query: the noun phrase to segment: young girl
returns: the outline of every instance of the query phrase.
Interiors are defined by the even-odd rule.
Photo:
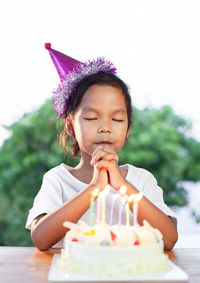
[[[109,210],[112,195],[117,193],[122,185],[127,186],[127,196],[142,191],[144,195],[139,204],[138,222],[142,225],[144,218],[155,228],[159,229],[163,235],[165,250],[171,250],[177,241],[176,216],[166,205],[163,200],[163,192],[150,172],[128,164],[119,167],[117,153],[122,147],[129,134],[132,121],[132,114],[131,99],[127,87],[124,82],[115,75],[115,69],[111,63],[102,59],[84,64],[54,50],[48,45],[48,49],[60,75],[62,83],[54,96],[54,104],[56,113],[65,120],[65,126],[64,133],[74,139],[72,150],[75,155],[80,151],[80,163],[74,168],[62,164],[52,169],[45,174],[41,188],[34,201],[33,207],[29,213],[26,227],[30,229],[33,243],[41,250],[45,250],[53,246],[61,240],[66,235],[66,229],[63,225],[64,221],[76,222],[80,219],[89,222],[89,210],[91,194],[96,187],[101,191],[109,184],[112,189],[107,199],[106,216],[107,224],[110,215]],[[62,75],[55,62],[55,58],[65,63],[64,75]],[[113,224],[117,222],[118,208],[114,212]],[[70,60],[71,66],[69,71]]]

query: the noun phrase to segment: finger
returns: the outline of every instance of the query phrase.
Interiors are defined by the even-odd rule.
[[[93,152],[92,156],[93,155],[94,155],[99,151],[103,149],[103,146],[99,145],[100,146],[97,146]]]
[[[90,163],[93,167],[94,163],[94,158],[97,154],[99,152],[103,150],[103,148],[101,145],[96,148],[95,149],[93,152],[91,161],[90,162]]]
[[[100,160],[96,165],[97,170],[106,169],[107,170],[111,168],[112,167],[116,166],[116,164],[114,162],[105,160]]]
[[[91,160],[93,164],[95,164],[103,158],[107,153],[105,151],[101,150],[102,151],[97,152],[93,155],[92,160]]]
[[[92,158],[91,163],[91,165],[94,165],[95,164],[102,159],[109,160],[114,160],[118,162],[119,160],[118,156],[113,150],[111,151],[105,150],[107,149],[103,149],[100,151],[95,153]]]
[[[94,159],[94,161],[95,165],[97,163],[101,160],[111,161],[115,161],[118,162],[119,160],[118,156],[114,154],[104,154],[106,155],[102,155],[101,158]]]
[[[113,160],[118,162],[119,160],[118,155],[116,154],[108,154],[104,155],[103,159],[108,161],[112,161]]]
[[[91,165],[95,165],[97,163],[101,160],[113,161],[111,160],[118,162],[119,160],[118,156],[115,154],[110,154],[103,152],[102,152],[98,154],[91,160],[90,164],[91,162]]]
[[[93,152],[92,156],[96,155],[98,152],[103,151],[107,152],[111,152],[115,153],[115,152],[111,147],[107,146],[104,146],[101,145],[97,146]]]

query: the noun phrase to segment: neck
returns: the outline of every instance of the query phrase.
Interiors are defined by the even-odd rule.
[[[89,156],[86,157],[86,156],[81,155],[81,158],[79,163],[74,169],[80,170],[83,171],[87,171],[89,173],[93,174],[93,166],[91,166],[90,161],[91,161],[91,157]]]

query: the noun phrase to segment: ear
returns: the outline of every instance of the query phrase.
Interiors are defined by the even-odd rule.
[[[75,135],[72,124],[71,120],[68,116],[66,119],[65,125],[67,134],[72,137],[75,137]]]

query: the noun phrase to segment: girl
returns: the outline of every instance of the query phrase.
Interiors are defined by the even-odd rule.
[[[34,201],[34,205],[29,214],[26,227],[30,229],[33,243],[41,250],[46,250],[60,241],[66,235],[66,230],[63,226],[64,221],[77,222],[80,218],[88,223],[91,192],[97,187],[101,192],[109,184],[112,188],[111,195],[119,191],[122,185],[127,186],[127,196],[142,191],[144,195],[140,202],[138,221],[142,225],[144,218],[154,227],[159,229],[163,235],[165,250],[171,250],[177,241],[176,216],[164,203],[162,189],[158,186],[154,177],[147,170],[128,165],[119,166],[117,153],[122,147],[129,134],[132,122],[131,101],[128,89],[124,82],[115,75],[115,69],[111,63],[98,58],[99,60],[85,64],[75,61],[71,70],[67,70],[67,80],[65,75],[60,86],[54,96],[54,107],[59,117],[65,118],[64,137],[70,136],[75,140],[72,148],[74,156],[80,151],[80,163],[74,168],[62,164],[52,169],[44,175],[42,186]],[[55,56],[64,56],[65,62],[73,59],[52,49],[48,46],[49,51]],[[109,212],[110,199],[108,196],[107,211]],[[116,209],[113,214],[118,214]],[[90,65],[90,71],[86,68]],[[95,68],[91,67],[94,62]],[[64,58],[59,57],[59,61]],[[105,67],[106,62],[109,67]],[[116,222],[115,217],[112,222]]]

